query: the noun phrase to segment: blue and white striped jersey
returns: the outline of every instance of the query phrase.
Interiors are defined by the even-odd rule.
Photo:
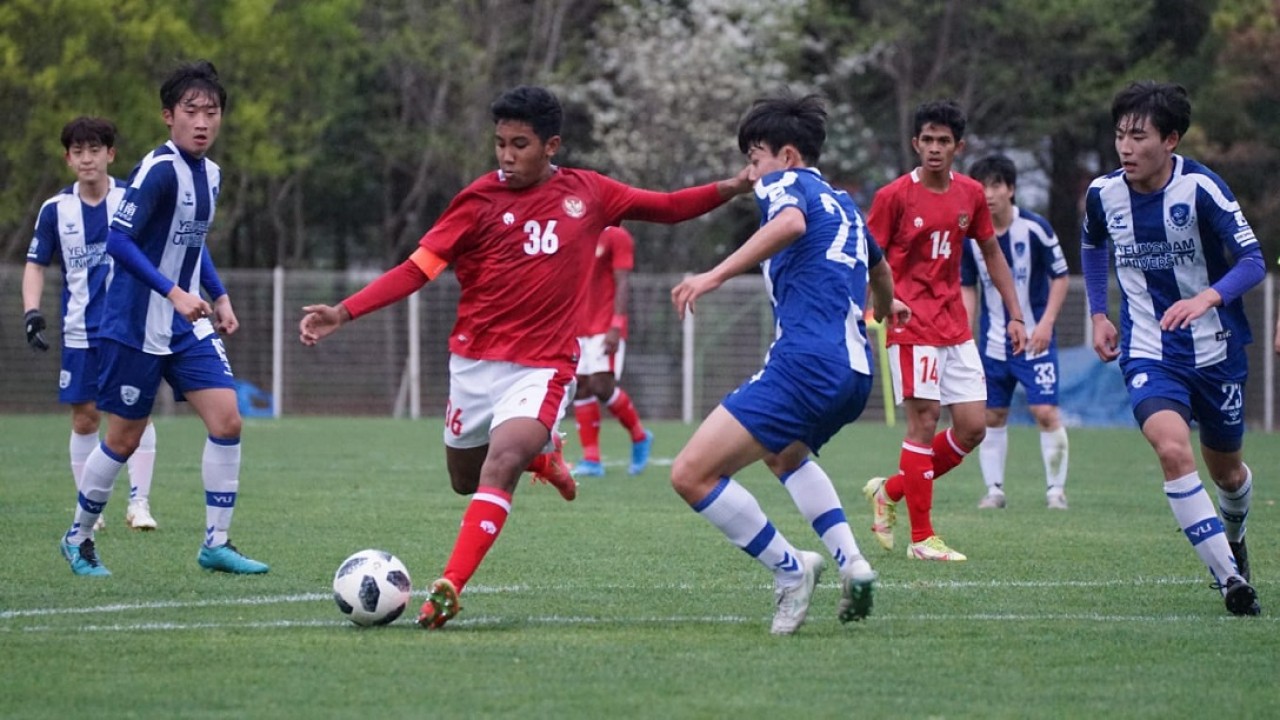
[[[1216,364],[1252,341],[1241,299],[1237,299],[1221,307],[1211,309],[1185,329],[1162,332],[1158,320],[1173,303],[1195,296],[1219,280],[1244,253],[1259,253],[1256,237],[1229,188],[1217,175],[1198,162],[1175,154],[1170,182],[1160,191],[1148,194],[1131,191],[1121,168],[1093,181],[1086,192],[1082,247],[1089,249],[1103,247],[1110,240],[1118,282],[1122,293],[1120,359],[1145,358],[1173,362],[1190,368]]]
[[[220,187],[220,167],[208,158],[194,158],[182,152],[170,141],[145,156],[131,177],[128,189],[110,227],[132,238],[157,270],[187,292],[199,294],[201,259],[207,234],[213,219]],[[117,271],[108,291],[109,309],[104,319],[103,336],[151,354],[165,355],[181,351],[213,332],[212,324],[204,318],[193,324],[177,313],[169,300],[153,290],[141,279],[124,269]]]
[[[1010,268],[1021,312],[1026,322],[1026,331],[1029,336],[1043,315],[1047,304],[1051,280],[1067,275],[1068,267],[1054,230],[1043,217],[1014,205],[1012,223],[1007,231],[998,237],[999,245]],[[1004,361],[1013,355],[1007,331],[1007,310],[999,293],[992,282],[976,240],[969,239],[965,243],[961,268],[961,284],[967,286],[974,286],[981,282],[979,293],[980,311],[979,347],[982,353],[991,359]]]
[[[776,337],[769,354],[818,355],[846,364],[857,373],[872,375],[871,350],[867,340],[864,319],[869,265],[882,259],[879,249],[869,238],[863,216],[847,193],[830,186],[816,169],[803,168],[772,173],[756,182],[755,193],[764,225],[785,208],[795,207],[805,214],[807,228],[805,234],[762,264],[767,287],[774,310]]]
[[[125,193],[124,185],[112,176],[106,198],[97,205],[87,205],[81,198],[79,181],[45,201],[38,214],[34,235],[27,252],[27,261],[44,266],[49,266],[55,253],[59,254],[64,281],[61,301],[63,345],[70,348],[96,347],[106,300],[104,289],[111,279],[112,263],[106,252],[108,222],[115,213]]]

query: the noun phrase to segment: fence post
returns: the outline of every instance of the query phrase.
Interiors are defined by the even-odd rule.
[[[682,324],[682,408],[681,413],[683,422],[690,425],[694,420],[694,401],[695,327],[694,314],[686,311]],[[683,277],[691,277],[687,273]]]
[[[282,265],[278,265],[273,269],[272,348],[272,405],[273,417],[278,419],[282,414],[283,376],[284,298],[285,271]]]

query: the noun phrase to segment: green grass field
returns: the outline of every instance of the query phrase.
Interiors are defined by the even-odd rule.
[[[869,513],[859,491],[866,478],[895,468],[902,430],[869,423],[845,429],[820,459],[842,494],[859,542],[882,577],[872,618],[846,626],[837,622],[834,571],[820,583],[807,625],[791,638],[770,637],[771,577],[683,504],[669,487],[665,466],[692,429],[676,423],[656,423],[655,466],[638,479],[625,476],[625,438],[614,424],[603,431],[610,477],[583,480],[577,502],[563,503],[552,488],[523,483],[504,533],[463,597],[464,612],[440,632],[425,633],[408,619],[447,558],[466,499],[449,491],[437,421],[295,419],[246,423],[240,500],[231,537],[243,550],[273,567],[267,576],[237,577],[204,573],[195,563],[204,517],[199,465],[203,428],[189,417],[161,419],[153,506],[161,530],[143,535],[123,528],[126,487],[122,481],[97,544],[112,578],[73,578],[55,546],[71,519],[74,497],[66,459],[68,419],[52,416],[0,416],[0,545],[6,565],[0,585],[0,716],[17,718],[408,717],[709,718],[1276,717],[1280,712],[1280,552],[1277,547],[1280,436],[1249,435],[1245,454],[1257,474],[1250,536],[1253,571],[1264,610],[1260,618],[1231,618],[1167,508],[1153,454],[1135,430],[1076,430],[1071,433],[1070,512],[1046,511],[1037,436],[1029,427],[1012,430],[1007,510],[977,511],[982,485],[975,457],[937,484],[934,522],[947,541],[970,556],[965,564],[921,563],[881,551],[869,534]],[[387,549],[405,560],[418,589],[407,617],[386,628],[358,629],[340,617],[330,597],[331,576],[343,557],[366,546]],[[762,465],[740,474],[782,531],[801,548],[823,548]]]

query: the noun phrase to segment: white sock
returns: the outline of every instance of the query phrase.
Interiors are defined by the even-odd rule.
[[[83,472],[86,460],[99,443],[99,437],[97,433],[85,434],[78,434],[73,430],[70,435],[69,446],[70,465],[77,490],[81,488]]]
[[[1164,483],[1164,491],[1177,522],[1203,562],[1210,571],[1216,582],[1223,583],[1238,572],[1224,532],[1222,523],[1197,472],[1192,473]]]
[[[1238,542],[1245,536],[1247,518],[1251,503],[1252,477],[1251,470],[1245,465],[1246,479],[1240,488],[1233,492],[1229,492],[1219,488],[1217,490],[1218,504],[1224,527],[1225,534],[1229,542]]]
[[[729,541],[749,554],[772,572],[779,584],[786,586],[794,585],[803,574],[803,567],[799,560],[797,551],[771,523],[752,494],[731,478],[723,477],[710,494],[692,508],[722,531]]]
[[[240,439],[216,439],[210,436],[206,442],[202,460],[202,473],[206,499],[206,547],[216,547],[226,544],[237,495],[241,460]]]
[[[987,427],[985,438],[979,446],[979,462],[988,493],[1003,493],[1004,472],[1005,468],[1008,444],[1008,433],[1007,426]]]
[[[116,456],[106,449],[105,445],[100,444],[89,455],[84,464],[73,522],[65,537],[69,544],[79,546],[84,540],[93,538],[93,526],[103,511],[112,493],[116,476],[126,460]]]
[[[824,543],[843,574],[847,574],[853,561],[862,557],[832,481],[822,468],[813,460],[806,460],[800,467],[780,480],[791,496],[796,506]]]
[[[1067,435],[1064,426],[1052,431],[1041,431],[1040,436],[1040,442],[1042,455],[1046,476],[1046,484],[1049,492],[1064,490],[1068,466],[1069,446]]]
[[[130,493],[130,500],[140,499],[145,500],[149,499],[156,454],[156,432],[153,423],[148,422],[137,449],[128,461],[128,465],[131,488]]]

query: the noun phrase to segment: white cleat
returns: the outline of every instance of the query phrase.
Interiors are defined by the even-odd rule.
[[[1004,509],[1006,506],[1006,498],[1004,492],[993,491],[986,494],[978,504],[978,509]]]
[[[775,591],[776,608],[770,632],[776,635],[791,635],[805,622],[814,589],[825,565],[823,558],[816,552],[798,551],[797,562],[801,564],[803,571],[801,581],[790,587],[777,587]]]
[[[1068,510],[1068,505],[1067,500],[1063,491],[1059,489],[1048,492],[1046,496],[1047,508],[1057,510]]]
[[[132,499],[128,504],[125,519],[127,527],[136,530],[148,531],[155,530],[158,526],[150,511],[148,499]]]

